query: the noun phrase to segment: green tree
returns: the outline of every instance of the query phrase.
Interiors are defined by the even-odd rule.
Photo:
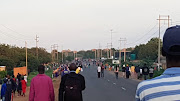
[[[137,59],[141,60],[145,60],[144,59],[156,61],[158,56],[158,45],[159,39],[157,38],[153,38],[146,44],[140,44],[140,45],[135,47],[135,49],[131,52],[134,54],[136,54],[137,58]],[[161,41],[161,45],[162,47],[162,43]]]

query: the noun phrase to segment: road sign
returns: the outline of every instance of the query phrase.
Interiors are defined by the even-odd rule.
[[[112,64],[119,64],[119,60],[114,60],[113,59]]]

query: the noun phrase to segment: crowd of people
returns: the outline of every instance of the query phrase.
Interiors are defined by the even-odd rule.
[[[144,66],[140,67],[139,65],[135,66],[133,65],[130,67],[127,63],[126,67],[125,65],[123,65],[122,69],[123,75],[123,77],[129,79],[130,75],[133,79],[137,79],[135,78],[142,80],[143,76],[145,81],[148,77],[148,75],[150,79],[153,78],[154,70],[155,69],[151,67],[149,68],[145,63]]]
[[[120,69],[119,65],[112,66],[108,65],[103,65],[103,63],[98,63],[97,66],[97,70],[98,78],[103,77],[104,77],[104,70],[108,67],[109,67],[109,71],[114,71],[116,79],[118,79],[119,74],[120,70],[121,70],[122,74],[122,77],[125,78],[129,79],[131,77],[133,79],[138,79],[142,80],[142,79],[146,80],[148,78],[152,79],[154,74],[154,68],[150,67],[150,69],[145,63],[144,66],[140,67],[139,65],[135,66],[134,65],[130,66],[127,64],[128,65],[123,65],[122,68]]]
[[[77,68],[82,68],[82,65],[80,64],[70,63],[72,64],[64,64],[60,66],[61,70],[61,81],[59,89],[59,101],[83,101],[82,98],[82,92],[85,88],[85,81],[84,77],[80,74],[81,70]],[[47,76],[44,74],[45,70],[43,65],[41,65],[38,68],[38,72],[40,73],[31,80],[31,81],[29,97],[29,101],[55,101],[55,97],[53,85],[51,78]],[[41,85],[42,84],[44,85]]]
[[[18,73],[18,76],[17,74],[16,79],[14,75],[13,74],[11,78],[10,75],[6,75],[4,79],[2,80],[0,80],[1,84],[2,84],[1,89],[1,97],[2,101],[11,101],[16,94],[16,90],[18,94],[17,96],[23,96],[25,97],[27,82],[27,76],[25,75],[22,76],[22,75]]]

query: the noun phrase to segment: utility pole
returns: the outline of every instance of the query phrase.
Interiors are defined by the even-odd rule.
[[[54,49],[55,53],[54,51],[54,56],[56,56],[56,60],[58,63],[58,44],[54,44]]]
[[[55,45],[51,45],[51,50],[52,58],[52,62],[56,62],[54,61],[58,62],[58,44],[53,44]]]
[[[77,50],[75,56],[77,59]]]
[[[99,49],[97,50],[98,54],[98,57],[100,60],[101,56],[101,46],[99,42]]]
[[[52,62],[54,62],[54,45],[51,45],[51,50]]]
[[[73,51],[74,55],[74,61],[77,57],[77,51]]]
[[[96,59],[96,48],[95,50],[95,61]]]
[[[62,47],[62,63],[63,61],[63,45]]]
[[[108,43],[107,44],[107,60],[109,58],[109,54]]]
[[[28,67],[27,60],[28,62],[27,58],[28,60],[27,51],[27,42],[25,41],[26,53],[26,74],[28,77],[28,68],[27,65]]]
[[[120,38],[120,40],[118,41],[120,41],[119,54],[119,61],[121,67],[121,43],[123,40],[125,44],[126,38]],[[124,52],[124,58],[125,56],[125,50]],[[125,63],[125,58],[124,61]],[[125,47],[124,46],[124,48],[125,48]]]
[[[101,49],[101,60],[102,58],[103,50],[102,49],[102,45],[100,51]]]
[[[161,45],[160,41],[161,42],[160,38],[161,28],[160,30],[161,25],[160,27],[161,21],[161,20],[166,21],[168,21],[168,29],[170,25],[169,21],[170,23],[170,19],[171,20],[169,15],[159,15],[159,19],[157,19],[159,22],[159,37],[158,50],[158,71],[160,68],[160,63],[161,65],[160,60],[160,53]],[[164,17],[163,18],[163,19],[160,18]]]
[[[111,44],[110,47],[111,45],[110,54],[110,59],[112,56],[112,36],[113,30],[112,29],[110,30],[111,34]]]
[[[38,44],[39,40],[37,39],[39,38],[36,34],[36,39],[35,37],[36,43],[36,55],[38,59]]]
[[[74,60],[75,60],[75,56],[76,54],[74,50],[73,52],[74,56]]]
[[[59,55],[58,50],[59,46],[57,44],[57,62],[60,62],[58,61],[59,59]]]
[[[124,44],[124,62],[126,62],[126,41],[127,41],[125,37],[124,41],[125,39]]]
[[[107,43],[108,54],[108,58],[112,59],[111,58],[111,48],[110,50],[110,57],[109,55],[109,51],[108,47],[110,46],[111,47],[111,43]]]

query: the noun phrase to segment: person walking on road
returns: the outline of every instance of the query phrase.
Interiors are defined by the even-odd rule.
[[[130,74],[131,76],[130,69],[129,65],[128,64],[126,67],[126,78],[129,79]]]
[[[18,83],[17,90],[18,92],[18,96],[21,96],[22,90],[22,88],[21,77],[18,77],[18,81],[17,79]]]
[[[124,64],[122,68],[123,78],[125,78],[125,76],[126,68]]]
[[[101,70],[101,68],[98,63],[97,74],[98,72],[98,78],[100,78]]]
[[[135,72],[136,72],[137,79],[140,79],[140,66],[138,64],[135,68]]]
[[[75,72],[77,68],[75,64],[73,63],[71,63],[69,68],[70,70],[70,74],[68,74],[62,77],[62,78],[59,89],[59,100],[57,101],[83,101],[82,95],[82,91],[85,90],[85,81],[84,77],[80,74],[76,74]]]
[[[163,44],[162,51],[162,55],[166,57],[166,64],[167,68],[163,73],[161,76],[154,78],[150,80],[144,81],[139,84],[137,88],[136,95],[136,100],[139,101],[180,101],[180,91],[179,87],[180,83],[180,39],[180,26],[174,26],[167,29],[163,37]]]
[[[149,76],[151,80],[153,78],[154,70],[152,67],[149,69]]]
[[[40,73],[31,80],[30,89],[29,97],[29,101],[55,101],[55,98],[53,85],[52,81],[50,77],[44,74],[45,70],[45,66],[42,65],[38,66],[38,72]]]
[[[133,64],[130,69],[131,71],[131,77],[134,78],[135,78],[135,66]]]
[[[12,78],[15,84],[13,91],[14,97],[15,95],[15,93],[17,88],[16,79],[14,75],[13,74]]]
[[[65,76],[63,75],[69,74],[69,72],[68,67],[65,67],[61,74],[61,77]]]
[[[7,79],[6,84],[7,87],[5,95],[5,101],[11,101],[12,99],[12,95],[13,97],[12,93],[15,86],[15,83],[13,79],[11,79],[9,75],[7,75]]]
[[[6,84],[7,80],[4,79],[3,82],[4,82],[1,88],[1,97],[2,101],[5,101],[5,96],[7,88]]]
[[[119,68],[116,64],[114,71],[116,79],[118,79],[119,69]]]
[[[24,79],[26,82],[27,84],[27,75],[25,73],[24,78]]]
[[[92,67],[91,66],[89,62],[88,68]]]
[[[26,97],[25,96],[26,90],[26,86],[27,82],[23,79],[25,78],[23,76],[21,81],[23,94],[22,96]]]
[[[103,64],[102,63],[101,70],[101,77],[104,77],[104,70],[105,68]]]
[[[146,65],[145,63],[144,66],[142,69],[142,71],[144,76],[144,80],[147,80],[147,78],[149,74],[149,69]]]

